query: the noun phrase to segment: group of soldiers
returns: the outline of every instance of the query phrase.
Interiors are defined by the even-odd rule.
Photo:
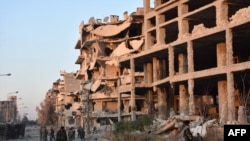
[[[48,135],[49,137],[49,141],[72,141],[74,140],[76,136],[74,127],[71,127],[67,132],[63,126],[57,131],[56,135],[55,137],[55,132],[52,126],[48,132],[48,128],[47,130],[46,126],[42,126],[40,130],[40,141],[48,141]],[[81,141],[84,141],[85,137],[85,133],[84,128],[83,129],[80,125],[77,130],[77,137],[80,138]]]

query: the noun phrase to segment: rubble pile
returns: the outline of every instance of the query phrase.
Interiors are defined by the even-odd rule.
[[[213,119],[205,121],[203,117],[201,116],[181,116],[177,115],[165,120],[155,119],[152,126],[151,126],[147,132],[158,135],[162,135],[166,139],[171,141],[172,140],[181,140],[183,137],[184,126],[183,122],[189,122],[190,124],[190,129],[194,137],[197,137],[198,132],[200,134],[202,138],[207,138],[212,137],[207,135],[213,134],[214,140],[224,140],[220,138],[223,137],[223,126],[219,125],[218,121],[215,119]]]
[[[147,139],[148,140],[153,140],[162,141],[160,140],[169,141],[180,141],[184,139],[183,137],[183,133],[185,128],[184,124],[185,122],[189,122],[190,128],[190,130],[194,138],[196,139],[198,134],[205,140],[218,141],[223,141],[223,136],[224,138],[223,132],[224,130],[223,125],[220,125],[217,119],[215,119],[205,120],[204,117],[200,116],[184,116],[176,115],[171,117],[166,120],[164,120],[157,118],[154,119],[152,124],[149,126],[144,127],[144,131],[136,131],[132,132],[124,136],[130,136],[130,140],[132,138],[138,137],[136,138],[138,141]],[[94,139],[106,141],[115,141],[118,139],[115,139],[112,131],[116,128],[110,126],[112,126],[112,125],[106,125],[106,127],[101,127],[97,128],[97,132],[95,134],[91,134],[86,137],[90,140],[94,140]]]

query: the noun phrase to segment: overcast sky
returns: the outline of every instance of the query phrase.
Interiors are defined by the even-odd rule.
[[[80,68],[75,62],[79,54],[79,50],[73,49],[79,36],[78,28],[81,21],[88,23],[89,18],[93,17],[103,19],[107,16],[112,15],[118,15],[122,20],[124,11],[130,13],[135,12],[137,7],[143,7],[143,0],[108,0],[106,1],[98,0],[19,0],[0,0],[0,75],[8,73],[13,74],[10,76],[0,76],[0,101],[7,100],[8,93],[13,93],[11,95],[16,95],[18,98],[18,103],[20,114],[27,113],[30,119],[36,119],[37,115],[35,111],[36,106],[39,106],[45,97],[46,92],[52,87],[52,83],[61,78],[59,71],[74,72]],[[14,93],[12,92],[19,91],[19,93]]]

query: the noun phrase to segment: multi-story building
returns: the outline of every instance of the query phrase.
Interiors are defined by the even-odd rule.
[[[176,1],[172,0],[160,1],[162,0],[155,0],[154,9],[150,8],[150,0],[144,0],[145,44],[144,48],[145,52],[133,56],[128,59],[121,59],[121,62],[135,62],[135,64],[144,64],[144,67],[145,77],[153,78],[146,83],[152,86],[153,92],[157,94],[158,100],[158,107],[159,115],[165,118],[168,114],[169,108],[174,107],[177,112],[182,115],[191,115],[204,113],[199,106],[206,104],[216,107],[214,112],[210,106],[211,115],[217,114],[221,122],[235,121],[237,118],[237,111],[239,107],[238,95],[243,95],[247,93],[250,85],[247,83],[250,65],[250,48],[247,47],[249,44],[247,37],[249,34],[249,8],[250,2],[229,0],[207,0],[203,1],[181,0]],[[248,76],[243,79],[243,76]],[[249,103],[249,100],[244,103]]]
[[[8,96],[8,97],[7,101],[0,101],[0,122],[5,123],[12,123],[17,122],[17,113],[18,115],[17,106],[17,96]]]
[[[125,68],[121,71],[118,58],[122,55],[138,52],[144,43],[144,38],[142,34],[144,18],[143,17],[143,9],[138,7],[137,11],[130,15],[126,12],[123,13],[123,20],[119,20],[119,16],[115,15],[110,15],[109,17],[105,17],[103,21],[99,19],[95,20],[92,16],[87,24],[81,23],[79,29],[80,37],[74,49],[80,49],[80,54],[75,64],[80,64],[80,68],[76,75],[76,78],[81,80],[84,82],[83,87],[83,91],[86,96],[85,105],[85,114],[86,120],[91,121],[91,125],[98,124],[100,125],[119,120],[118,117],[122,116],[125,119],[130,119],[130,113],[132,110],[130,105],[131,101],[130,92],[122,90],[127,88],[125,84],[130,84],[132,80],[130,76],[130,69]],[[133,97],[139,105],[137,111],[137,115],[141,115],[146,114],[146,109],[144,105],[145,99],[144,95],[137,95]],[[143,73],[135,73],[136,77],[136,82],[142,83]],[[122,89],[121,86],[123,83],[125,87]],[[119,95],[119,91],[124,94]]]
[[[250,100],[248,98],[250,86],[249,80],[250,68],[250,50],[249,46],[250,24],[250,1],[238,0],[204,0],[200,1],[188,0],[144,0],[143,8],[139,8],[129,16],[125,11],[123,20],[119,20],[118,16],[112,15],[101,20],[92,17],[87,24],[83,22],[80,25],[80,36],[74,49],[79,49],[80,54],[75,64],[80,64],[80,68],[75,77],[84,82],[83,86],[85,98],[88,106],[84,116],[93,124],[97,122],[101,123],[108,118],[112,121],[126,119],[131,120],[135,120],[137,116],[147,114],[155,114],[158,118],[165,119],[169,117],[170,110],[174,109],[176,113],[184,116],[193,115],[201,115],[207,118],[218,118],[221,123],[236,121],[243,116],[246,120],[246,115],[242,115],[242,106],[249,110]]]
[[[81,82],[80,80],[75,79],[75,73],[70,73],[63,71],[62,71],[60,76],[64,76],[62,80],[60,79],[53,83],[53,87],[50,93],[49,94],[50,97],[46,96],[49,98],[53,97],[53,95],[56,95],[55,100],[55,105],[56,113],[58,118],[57,122],[57,126],[59,127],[63,126],[67,128],[72,127],[76,127],[82,124],[83,124],[82,116],[81,111],[82,113],[82,98],[80,90]]]

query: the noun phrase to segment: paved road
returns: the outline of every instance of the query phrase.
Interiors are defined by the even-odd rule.
[[[25,131],[25,136],[21,138],[17,139],[2,140],[5,141],[40,141],[40,140],[39,134],[40,126],[26,126]],[[96,137],[88,136],[87,135],[87,139],[84,141],[95,141],[97,140]],[[98,141],[107,141],[109,140],[101,139],[99,137]],[[80,141],[80,139],[76,138],[78,139],[73,140],[76,141]],[[48,137],[48,141],[49,141],[49,135]]]

